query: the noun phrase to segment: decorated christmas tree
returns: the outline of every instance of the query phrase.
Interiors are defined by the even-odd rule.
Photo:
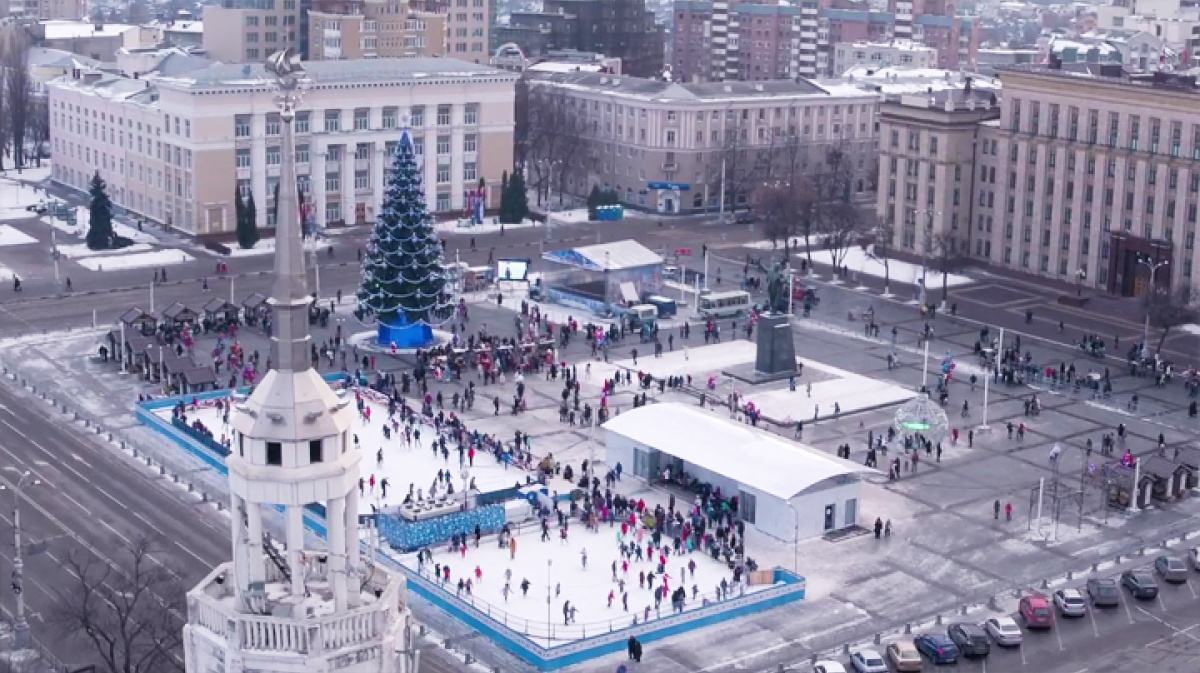
[[[433,229],[433,219],[426,206],[424,194],[411,140],[406,131],[400,139],[392,166],[388,172],[385,195],[363,263],[362,282],[357,293],[358,306],[357,313],[360,318],[374,317],[380,325],[380,342],[392,343],[401,339],[393,330],[405,326],[417,326],[419,334],[402,336],[407,345],[419,345],[416,341],[432,339],[430,325],[446,320],[452,309],[451,299],[447,293],[447,274],[444,268],[442,246]]]
[[[97,170],[91,180],[89,188],[91,199],[89,207],[89,226],[86,237],[87,247],[92,250],[105,250],[120,247],[114,243],[116,237],[112,223],[113,215],[113,210],[111,201],[107,193],[106,184]]]

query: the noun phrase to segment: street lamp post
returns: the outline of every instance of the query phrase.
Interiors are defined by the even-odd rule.
[[[14,555],[11,587],[15,597],[16,607],[13,626],[14,632],[13,648],[18,651],[27,648],[30,640],[30,628],[25,612],[25,601],[23,591],[23,560],[21,534],[20,506],[23,489],[28,479],[30,485],[37,485],[41,483],[39,479],[30,480],[31,474],[30,470],[21,471],[14,467],[8,465],[4,470],[20,475],[14,489],[14,507],[13,511],[14,541],[15,551]],[[0,485],[0,490],[6,489],[5,485]]]
[[[1156,274],[1158,269],[1169,265],[1170,259],[1166,260],[1158,261],[1149,257],[1139,256],[1138,263],[1148,268],[1150,272],[1150,276],[1148,290],[1148,299],[1144,324],[1141,355],[1144,360],[1148,355],[1148,344],[1150,324],[1150,314],[1151,308],[1150,304],[1153,300],[1154,296],[1157,292],[1156,281]]]
[[[931,243],[934,217],[941,215],[940,211],[936,211],[932,209],[927,209],[917,212],[926,216],[926,224],[923,237],[922,246],[922,262],[919,295],[919,299],[921,306],[925,306],[927,302],[927,271],[928,257],[931,250]]]

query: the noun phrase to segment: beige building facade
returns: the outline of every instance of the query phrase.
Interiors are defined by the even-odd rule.
[[[54,145],[53,180],[82,191],[97,169],[105,179],[114,202],[135,216],[154,220],[196,237],[234,232],[234,189],[255,197],[259,227],[273,228],[272,201],[280,165],[280,124],[269,79],[260,65],[214,65],[167,79],[131,79],[90,72],[73,73],[50,84],[52,138]],[[373,222],[382,204],[385,175],[403,128],[408,130],[416,148],[430,211],[447,215],[462,212],[483,178],[490,208],[498,205],[501,173],[512,168],[515,74],[450,59],[414,58],[305,63],[310,81],[296,121],[299,186],[310,206],[308,223],[318,228]]]
[[[446,15],[411,11],[407,1],[372,2],[335,0],[334,2],[317,3],[316,7],[308,12],[309,56],[310,60],[350,60],[364,58],[391,58],[421,56],[440,56],[446,53]]]
[[[561,92],[583,131],[585,154],[572,158],[583,170],[566,170],[564,190],[584,196],[594,185],[615,190],[627,206],[664,213],[715,211],[721,208],[721,175],[725,176],[725,210],[745,206],[755,190],[765,183],[782,180],[788,171],[799,174],[820,170],[831,148],[843,151],[855,173],[854,190],[858,196],[869,193],[877,142],[876,116],[881,96],[850,86],[827,87],[805,80],[679,84],[622,76],[578,72],[547,75],[531,81],[531,90],[544,86]]]
[[[290,47],[302,53],[307,45],[302,43],[301,13],[296,0],[226,0],[220,5],[205,5],[203,13],[203,47],[209,57],[226,63],[259,62],[276,51]]]
[[[919,242],[904,238],[902,222],[920,220],[914,211],[931,210],[933,232],[957,232],[973,259],[1038,276],[1066,281],[1124,297],[1144,294],[1150,287],[1150,266],[1160,265],[1153,283],[1160,290],[1199,285],[1195,240],[1200,199],[1200,93],[1193,78],[1165,74],[1131,76],[1115,71],[1104,74],[1081,74],[1039,66],[1015,66],[998,71],[1004,87],[998,118],[978,122],[968,190],[944,181],[924,182],[920,168],[915,182],[918,199],[891,204],[881,188],[879,215],[897,225],[897,245],[919,251]],[[914,133],[926,138],[925,117],[917,107],[885,106],[881,119],[885,139],[899,133],[901,148]],[[965,208],[947,209],[945,192],[956,188],[968,196]],[[941,132],[962,118],[957,112],[932,124]],[[889,160],[881,161],[881,185],[892,179]],[[913,184],[902,171],[896,181],[905,185]],[[926,206],[931,187],[935,205]],[[956,231],[950,214],[958,214]]]

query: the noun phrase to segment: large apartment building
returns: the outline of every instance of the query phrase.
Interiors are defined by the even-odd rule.
[[[886,43],[895,40],[923,45],[936,51],[936,61],[931,67],[954,70],[971,67],[976,62],[979,42],[979,24],[975,17],[958,16],[955,3],[944,0],[890,0],[888,11],[841,7],[835,0],[800,0],[786,5],[755,0],[744,0],[725,3],[706,0],[678,0],[674,1],[671,69],[675,81],[766,80],[784,78],[837,76],[836,51],[838,43]]]
[[[97,71],[76,71],[49,84],[54,182],[82,191],[97,170],[107,182],[112,200],[127,211],[198,237],[233,232],[235,188],[255,197],[260,228],[273,228],[272,200],[280,170],[280,127],[272,81],[260,65],[217,64],[165,78],[124,78]],[[466,208],[483,178],[489,205],[498,204],[501,173],[512,168],[515,74],[452,59],[408,58],[305,63],[309,83],[296,121],[299,188],[311,210],[310,224],[319,227],[372,222],[381,207],[385,172],[403,129],[409,129],[422,167],[426,197],[431,210],[448,215]]]
[[[1117,65],[1088,65],[1073,71],[1070,67],[1018,66],[998,69],[1004,91],[999,105],[984,109],[918,97],[886,103],[881,110],[882,153],[878,210],[882,218],[896,227],[896,244],[919,255],[925,235],[947,234],[959,241],[960,252],[978,260],[1029,274],[1068,281],[1124,297],[1146,292],[1151,276],[1147,263],[1170,261],[1153,275],[1157,288],[1196,287],[1200,277],[1195,244],[1200,204],[1200,93],[1194,77],[1160,73],[1130,76]]]
[[[210,57],[228,63],[257,62],[274,52],[289,47],[297,51],[304,60],[340,60],[443,55],[480,64],[487,64],[490,17],[488,0],[315,0],[222,0],[221,5],[207,5],[204,10],[204,48]]]
[[[7,16],[46,20],[75,20],[86,19],[88,6],[87,0],[7,0]]]
[[[548,156],[540,160],[567,164],[560,169],[565,191],[584,195],[594,186],[615,190],[627,206],[665,213],[716,211],[721,207],[723,190],[725,208],[743,206],[761,184],[821,171],[832,149],[843,153],[855,174],[852,184],[856,194],[865,194],[875,170],[877,94],[850,86],[826,87],[804,80],[683,84],[598,73],[563,73],[529,77],[531,101],[539,90],[557,93],[581,132],[579,142],[571,144],[568,154]]]

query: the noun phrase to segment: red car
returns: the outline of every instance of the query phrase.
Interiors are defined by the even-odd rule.
[[[1044,628],[1048,629],[1054,627],[1054,614],[1049,600],[1044,596],[1037,594],[1023,597],[1019,604],[1018,611],[1027,628]]]

